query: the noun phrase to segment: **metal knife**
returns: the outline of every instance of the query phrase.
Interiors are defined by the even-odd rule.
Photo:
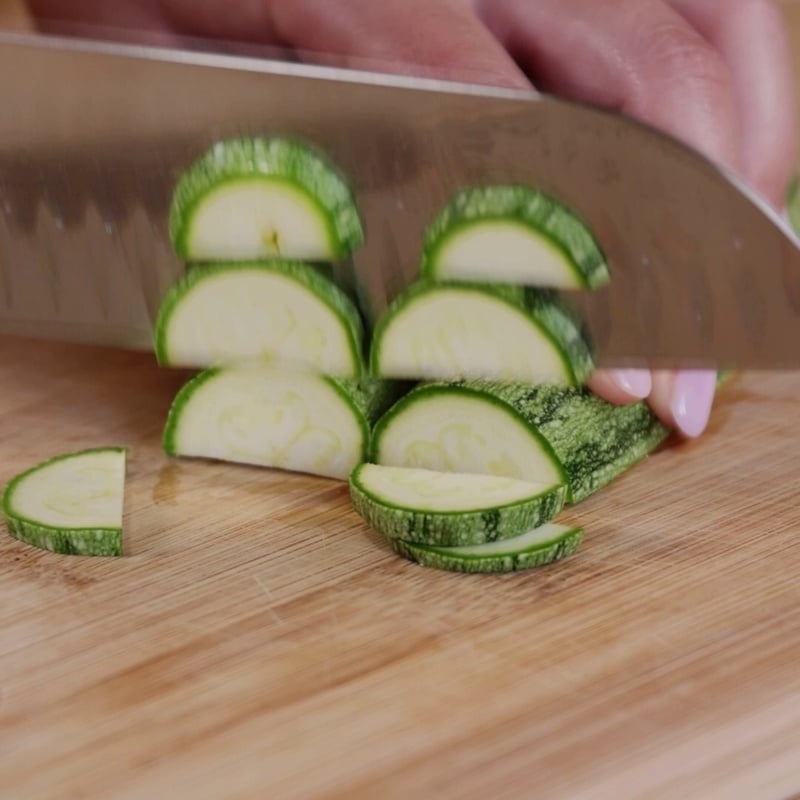
[[[67,38],[1,34],[0,43],[0,333],[52,338],[147,350],[162,295],[184,269],[170,249],[166,214],[178,174],[216,140],[236,135],[277,134],[303,137],[326,149],[350,177],[366,224],[367,242],[350,265],[365,309],[373,317],[416,275],[424,227],[456,189],[489,182],[531,182],[574,210],[590,226],[608,257],[612,280],[606,288],[570,296],[585,320],[602,366],[719,366],[745,368],[797,368],[800,364],[800,250],[788,224],[736,178],[670,137],[609,111],[530,93],[234,55]]]

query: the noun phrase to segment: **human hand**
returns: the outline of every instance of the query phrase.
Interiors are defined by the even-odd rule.
[[[771,0],[423,0],[295,0],[291,3],[268,0],[128,0],[110,4],[102,0],[30,0],[29,6],[40,21],[48,18],[125,26],[133,28],[284,46],[302,51],[337,56],[342,63],[445,78],[458,78],[517,88],[538,87],[569,98],[610,107],[668,132],[737,173],[780,210],[793,163],[796,119],[789,46],[781,12]],[[715,388],[714,372],[604,371],[595,373],[589,384],[596,393],[617,404],[644,398],[661,419],[689,438],[701,434],[707,423]]]

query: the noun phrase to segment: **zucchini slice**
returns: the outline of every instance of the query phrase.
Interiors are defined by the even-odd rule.
[[[392,302],[375,326],[370,353],[371,374],[389,378],[425,380],[493,379],[510,382],[580,385],[589,377],[595,366],[589,339],[574,310],[552,290],[541,290],[512,286],[456,282],[445,284],[422,280],[411,285]]]
[[[358,377],[363,369],[363,324],[356,305],[344,292],[309,265],[291,261],[233,262],[196,265],[167,291],[159,312],[154,333],[156,358],[161,365],[194,368],[204,368],[222,364],[258,361],[307,369],[344,377]]]
[[[584,387],[509,384],[487,381],[470,381],[457,383],[430,383],[415,388],[391,407],[374,426],[370,461],[386,465],[468,473],[503,475],[523,480],[548,483],[561,480],[567,483],[567,503],[577,503],[600,489],[650,453],[669,436],[671,430],[657,419],[643,401],[626,405],[611,404]]]
[[[348,256],[363,244],[364,234],[361,219],[351,190],[343,174],[326,156],[308,144],[290,139],[258,137],[223,141],[213,146],[180,177],[173,195],[169,220],[169,231],[177,255],[185,261],[252,260],[275,257],[293,260],[330,261]]]
[[[587,227],[569,210],[537,189],[521,185],[499,185],[471,188],[458,192],[433,220],[426,230],[421,268],[422,275],[437,280],[463,280],[570,289],[595,289],[608,283],[610,278],[605,256]]]
[[[488,475],[444,473],[430,470],[384,466],[364,462],[354,470],[350,478],[350,490],[355,509],[368,524],[388,537],[441,546],[476,545],[517,536],[530,529],[550,521],[563,507],[566,488],[564,484],[534,484],[509,478]]]
[[[168,455],[213,459],[314,474],[346,481],[356,465],[364,460],[368,449],[371,422],[396,398],[393,384],[377,381],[356,382],[313,373],[251,364],[208,369],[194,377],[181,388],[171,406],[163,436],[163,448]]]
[[[388,538],[389,545],[399,555],[428,568],[468,573],[501,573],[519,571],[543,566],[565,558],[576,552],[582,542],[584,529],[551,521],[516,537],[483,544],[452,547],[444,547],[411,542],[403,539]]]
[[[122,554],[122,523],[124,488],[127,452],[126,448],[104,447],[84,450],[54,457],[18,475],[9,482],[3,494],[2,509],[9,533],[14,537],[35,547],[58,553],[91,556],[117,556]]]

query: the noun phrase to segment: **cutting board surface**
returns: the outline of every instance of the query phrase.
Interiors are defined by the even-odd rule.
[[[658,452],[603,491],[562,516],[584,524],[587,536],[578,554],[554,566],[509,576],[466,576],[432,571],[397,558],[356,516],[343,483],[241,466],[166,458],[159,447],[167,406],[188,374],[158,369],[148,355],[2,339],[0,348],[0,481],[55,453],[107,443],[131,447],[125,507],[125,555],[117,560],[66,557],[35,550],[0,531],[0,798],[84,798],[405,797],[414,796],[590,798],[786,798],[800,790],[800,374],[741,375],[721,395],[706,437]]]

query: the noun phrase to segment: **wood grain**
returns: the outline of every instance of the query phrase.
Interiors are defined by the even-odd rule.
[[[169,461],[158,444],[166,409],[186,374],[159,370],[146,355],[9,340],[2,341],[0,480],[53,453],[107,442],[131,446],[123,559],[72,559],[35,550],[4,535],[0,543],[0,797],[11,798],[180,797],[407,797],[413,792],[462,797],[610,798],[615,797],[784,798],[800,790],[800,529],[798,451],[800,447],[800,376],[769,374],[738,377],[719,400],[708,436],[696,443],[671,446],[642,463],[616,483],[563,516],[584,523],[588,535],[578,554],[556,566],[511,576],[459,576],[427,570],[396,558],[351,510],[345,486],[329,481],[209,462]]]
[[[125,556],[110,560],[61,557],[32,549],[0,532],[0,797],[10,800],[122,798],[404,798],[416,795],[469,798],[781,800],[800,794],[800,402],[800,374],[749,374],[736,379],[719,398],[708,434],[698,442],[669,446],[563,517],[585,525],[587,539],[575,557],[545,569],[508,576],[463,576],[431,571],[400,560],[358,520],[340,483],[231,465],[166,459],[158,444],[165,414],[186,373],[159,370],[147,355],[2,339],[0,343],[0,485],[19,470],[55,453],[105,443],[131,446],[125,510]]]

